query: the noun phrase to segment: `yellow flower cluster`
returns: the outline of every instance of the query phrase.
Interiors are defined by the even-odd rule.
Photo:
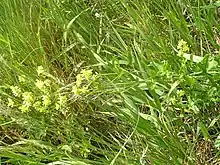
[[[56,109],[58,110],[64,108],[66,104],[67,100],[67,96],[59,93],[57,95],[57,91],[59,91],[60,87],[55,81],[52,81],[44,76],[45,74],[49,75],[41,65],[37,69],[37,74],[39,78],[36,81],[34,86],[25,76],[18,76],[18,79],[20,83],[18,86],[12,86],[10,87],[12,95],[16,98],[13,99],[13,97],[8,98],[8,107],[14,108],[18,108],[22,112],[27,112],[31,110],[36,110],[40,112],[46,112],[51,109]]]
[[[61,109],[61,108],[66,106],[67,101],[67,97],[64,95],[65,96],[59,95],[57,103],[55,105],[57,110]]]
[[[46,93],[50,92],[48,91],[50,88],[52,82],[50,81],[52,80],[47,79],[43,81],[38,79],[37,79],[35,83],[36,87],[41,91],[45,93]]]
[[[178,55],[183,55],[185,53],[189,52],[189,47],[187,43],[187,42],[182,39],[178,42],[177,48],[178,50]]]
[[[12,95],[8,99],[8,107],[12,108],[16,108],[24,112],[28,112],[34,110],[41,112],[47,112],[51,110],[63,110],[67,108],[68,102],[68,94],[73,94],[77,97],[81,95],[89,93],[89,88],[93,81],[94,81],[95,77],[91,69],[84,69],[76,76],[76,80],[74,83],[74,85],[70,84],[66,86],[58,82],[60,81],[45,71],[45,69],[40,65],[36,70],[37,79],[34,83],[22,74],[22,76],[18,76],[19,84],[14,86],[10,87]]]
[[[20,97],[22,93],[20,88],[17,86],[11,86],[10,88],[12,92],[15,97]]]
[[[32,104],[34,100],[33,93],[31,92],[25,92],[21,95],[23,96],[22,100],[23,98],[23,105],[28,106],[26,107],[30,107]]]
[[[90,80],[94,79],[94,76],[91,69],[89,70],[87,70],[83,69],[76,77],[75,85],[72,87],[72,91],[76,96],[80,96],[79,95],[88,93],[89,89],[88,90]]]
[[[14,101],[10,98],[8,98],[8,107],[14,107]]]
[[[38,66],[37,70],[38,76],[46,72],[45,71],[43,67],[44,66]]]
[[[25,81],[25,76],[18,76],[18,79],[20,83],[25,83],[26,79]]]
[[[12,94],[16,97],[21,98],[19,99],[23,102],[22,103],[18,108],[19,109],[23,112],[26,112],[30,110],[30,108],[32,105],[34,101],[34,94],[31,92],[22,92],[22,90],[17,86],[11,86],[10,88],[12,92]],[[8,98],[8,107],[16,107],[15,104],[15,102],[10,98]]]

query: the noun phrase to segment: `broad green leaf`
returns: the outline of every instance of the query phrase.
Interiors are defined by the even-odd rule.
[[[216,67],[217,65],[218,67],[218,62],[214,61],[216,60],[212,60],[208,62],[208,66],[207,71],[210,71],[211,69]]]
[[[134,102],[132,101],[134,100],[132,100],[127,96],[124,94],[121,95],[125,98],[124,99],[125,103],[135,112],[139,111],[138,110],[138,109]]]
[[[188,54],[184,53],[183,56],[184,58],[191,61],[192,59],[193,62],[198,63],[202,61],[203,59],[203,57],[190,54]]]

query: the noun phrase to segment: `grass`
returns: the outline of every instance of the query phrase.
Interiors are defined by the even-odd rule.
[[[118,165],[173,164],[178,165],[189,164],[220,164],[220,134],[219,97],[220,93],[219,22],[219,1],[189,0],[177,1],[171,0],[165,1],[123,0],[59,1],[45,1],[3,0],[0,4],[0,92],[1,99],[0,108],[0,164],[75,164],[79,165],[102,164]]]

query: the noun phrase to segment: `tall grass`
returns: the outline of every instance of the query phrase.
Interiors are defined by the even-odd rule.
[[[124,164],[219,164],[219,125],[219,94],[220,89],[219,82],[219,13],[218,9],[220,5],[218,1],[190,0],[176,1],[172,0],[166,1],[156,1],[128,0],[112,1],[108,0],[100,1],[95,0],[91,1],[17,1],[3,0],[0,4],[0,78],[1,104],[0,109],[1,143],[0,151],[1,163],[8,164]],[[8,97],[19,105],[24,98],[14,97],[10,89],[11,86],[17,86],[24,91],[31,91],[36,97],[40,98],[42,92],[35,87],[36,79],[51,79],[52,83],[50,94],[52,102],[46,112],[40,112],[33,109],[28,112],[22,112],[16,107],[12,108],[8,106]],[[93,79],[83,80],[83,86],[88,85],[88,89],[78,95],[76,88],[72,89],[83,71],[92,69]],[[67,105],[58,110],[54,109],[56,100],[59,94],[68,96]],[[44,76],[38,76],[37,71],[37,66],[42,66],[46,72]],[[25,77],[28,85],[21,84],[19,76]],[[181,41],[187,50],[181,52]]]

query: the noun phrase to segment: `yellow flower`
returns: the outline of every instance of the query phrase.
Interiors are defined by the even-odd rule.
[[[178,49],[179,50],[179,54],[183,54],[184,53],[189,52],[189,48],[187,42],[182,39],[178,42],[177,50]]]
[[[48,87],[52,86],[51,85],[51,80],[47,79],[44,81],[44,84]]]
[[[180,97],[185,95],[185,92],[182,90],[178,90],[177,93],[178,97],[179,95]]]
[[[24,76],[18,76],[18,79],[20,83],[24,83],[25,81],[25,80]]]
[[[47,95],[43,95],[42,98],[42,102],[45,107],[48,107],[51,103],[50,97]]]
[[[59,95],[57,103],[55,105],[57,110],[61,108],[63,105],[64,107],[67,102],[67,97],[64,95],[65,96]]]
[[[80,90],[77,86],[73,86],[72,91],[76,96],[79,96],[80,94]]]
[[[179,50],[183,48],[181,47],[185,44],[187,44],[187,42],[185,42],[182,38],[178,43],[177,48]]]
[[[83,78],[81,74],[78,74],[76,77],[76,86],[79,87],[82,83]]]
[[[177,55],[180,56],[181,56],[185,53],[181,50],[179,50]]]
[[[38,109],[40,113],[41,112],[46,112],[47,108],[46,107],[42,107]]]
[[[22,92],[20,88],[17,86],[11,86],[10,89],[11,89],[14,96],[16,97],[20,97]]]
[[[37,111],[42,112],[46,112],[47,108],[43,106],[42,107],[41,101],[36,101],[38,102],[35,102],[33,106]]]
[[[25,112],[29,111],[29,107],[24,105],[21,105],[18,109],[22,110],[20,111],[24,113]]]
[[[45,86],[43,85],[45,85],[43,81],[37,79],[35,84],[37,88],[38,88],[42,91],[44,91],[45,90]]]
[[[67,97],[65,96],[60,95],[58,99],[58,103],[61,105],[67,104],[66,103],[67,101]]]
[[[84,94],[88,92],[88,86],[84,86],[81,90],[82,93]]]
[[[187,44],[182,46],[184,47],[182,48],[184,52],[189,52],[189,48]]]
[[[14,101],[10,98],[8,98],[8,107],[14,107]]]
[[[34,100],[33,93],[31,92],[25,92],[22,94],[23,98],[23,104],[28,107],[31,106]]]
[[[86,78],[84,79],[89,80],[92,76],[92,70],[90,69],[91,70],[87,70],[83,69],[81,72],[81,74]]]
[[[37,110],[39,110],[41,107],[41,102],[40,101],[36,101],[33,105],[33,107]]]
[[[58,110],[61,108],[60,104],[56,103],[55,105],[55,109]]]
[[[43,67],[44,66],[38,66],[37,71],[38,75],[40,75],[44,73],[45,71]]]

